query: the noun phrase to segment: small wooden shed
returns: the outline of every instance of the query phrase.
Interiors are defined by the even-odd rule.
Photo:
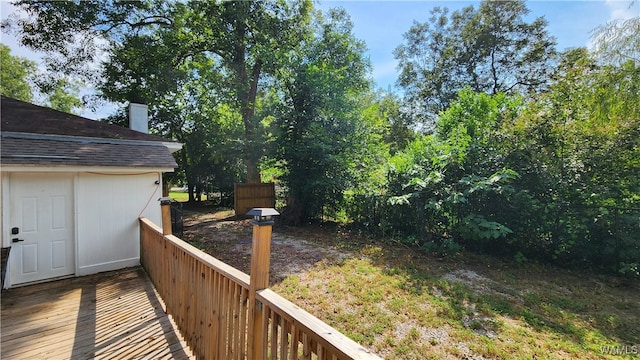
[[[143,216],[157,223],[161,223],[161,212],[158,200],[162,195],[162,172],[173,172],[177,165],[172,154],[183,146],[176,142],[138,131],[100,122],[9,98],[3,96],[0,100],[1,204],[0,230],[3,248],[10,248],[4,288],[63,277],[84,275],[139,265],[140,252],[138,217]]]

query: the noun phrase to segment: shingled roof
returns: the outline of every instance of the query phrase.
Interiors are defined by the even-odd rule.
[[[64,166],[152,167],[175,168],[177,165],[168,146],[177,147],[178,143],[160,137],[54,110],[2,96],[0,102],[1,161],[3,165]]]

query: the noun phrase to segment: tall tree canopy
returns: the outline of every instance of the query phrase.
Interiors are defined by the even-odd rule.
[[[78,95],[79,89],[79,85],[63,77],[55,83],[45,87],[46,93],[42,93],[43,89],[37,86],[39,83],[35,80],[41,76],[35,62],[22,57],[10,55],[10,48],[3,44],[0,44],[0,94],[23,101],[30,102],[37,102],[63,112],[72,113],[76,110],[82,108],[83,104]],[[35,98],[41,101],[33,100]]]
[[[593,35],[593,41],[596,55],[603,61],[610,64],[614,63],[619,64],[630,61],[640,62],[640,16],[631,18],[613,21],[601,26],[594,30]]]
[[[70,113],[77,113],[77,109],[82,109],[84,105],[78,94],[80,90],[80,84],[63,77],[49,87],[50,91],[47,97],[47,106],[60,111]]]
[[[30,15],[16,21],[19,36],[23,44],[51,55],[46,60],[50,70],[63,73],[72,71],[98,83],[100,75],[104,76],[103,91],[112,100],[154,101],[159,89],[169,93],[185,76],[175,70],[187,62],[196,62],[214,67],[219,73],[220,87],[229,98],[228,104],[240,113],[244,127],[243,154],[248,181],[260,181],[257,161],[260,155],[259,130],[260,119],[254,115],[261,76],[273,75],[278,66],[279,53],[287,53],[298,40],[298,29],[304,26],[311,5],[309,1],[289,2],[281,1],[259,2],[204,2],[200,1],[172,2],[150,0],[137,2],[123,1],[92,2],[22,1],[15,3]],[[112,58],[102,72],[96,70],[90,60]],[[186,76],[199,76],[195,66]]]
[[[343,9],[332,9],[324,16],[317,12],[312,29],[287,56],[286,64],[279,73],[278,78],[284,89],[284,106],[279,117],[280,137],[279,144],[279,156],[285,165],[283,180],[289,189],[289,199],[287,215],[291,223],[298,224],[322,214],[323,207],[334,207],[342,198],[343,191],[349,187],[353,171],[352,164],[362,133],[359,124],[358,97],[370,89],[367,77],[369,63],[363,56],[365,45],[353,37],[351,20]]]
[[[172,20],[162,13],[167,8],[164,1],[145,0],[141,1],[38,1],[23,0],[13,3],[27,14],[23,18],[8,18],[3,24],[3,30],[15,32],[22,45],[46,54],[44,62],[53,83],[61,76],[80,76],[85,80],[97,80],[101,74],[96,67],[96,60],[100,60],[115,42],[119,42],[124,35],[134,32],[140,32],[153,26],[170,24]]]
[[[30,102],[33,96],[31,86],[27,78],[35,73],[36,66],[35,62],[29,60],[18,56],[11,55],[9,47],[0,43],[0,94],[20,100]]]
[[[232,97],[233,105],[240,112],[244,128],[244,159],[247,170],[247,181],[260,182],[258,162],[261,152],[259,128],[261,119],[255,116],[255,111],[260,79],[264,74],[273,76],[275,71],[282,65],[277,61],[300,41],[299,29],[304,28],[307,20],[310,3],[306,1],[296,2],[272,1],[268,2],[254,1],[239,1],[216,3],[193,1],[185,4],[185,15],[179,27],[172,33],[176,41],[174,45],[181,45],[175,50],[179,61],[198,54],[211,54],[213,60],[221,65],[222,80]]]
[[[395,50],[401,72],[398,82],[405,90],[408,103],[415,115],[429,122],[455,99],[459,90],[469,85],[473,91],[495,94],[499,92],[512,93],[524,93],[544,89],[548,84],[555,57],[555,41],[546,30],[546,21],[540,17],[529,23],[524,18],[529,12],[523,0],[511,1],[495,1],[483,0],[477,10],[472,6],[450,13],[447,8],[435,8],[430,19],[425,23],[416,22],[404,36],[405,42]]]

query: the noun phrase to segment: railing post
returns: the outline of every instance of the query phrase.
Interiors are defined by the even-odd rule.
[[[252,254],[250,272],[249,301],[249,310],[248,359],[254,359],[258,360],[267,358],[263,351],[263,344],[266,339],[266,334],[264,334],[262,325],[264,316],[262,305],[257,303],[256,296],[257,291],[262,290],[268,287],[269,277],[270,256],[273,216],[280,215],[275,209],[269,208],[254,208],[246,214],[253,217]]]
[[[171,198],[167,197],[161,197],[160,200],[162,212],[162,223],[163,235],[172,235],[172,231],[171,210]]]

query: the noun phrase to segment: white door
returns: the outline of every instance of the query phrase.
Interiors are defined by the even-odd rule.
[[[49,174],[12,174],[10,187],[11,201],[11,210],[9,235],[12,248],[10,252],[10,277],[12,285],[75,274],[74,256],[73,187],[73,176],[64,174]]]

